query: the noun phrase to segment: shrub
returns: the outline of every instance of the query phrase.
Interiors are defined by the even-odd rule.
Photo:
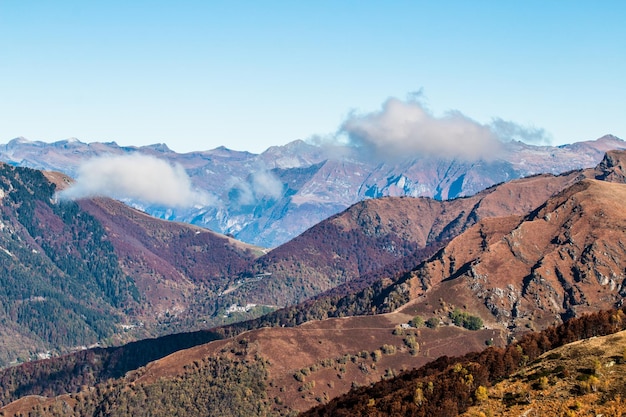
[[[423,327],[425,323],[422,317],[418,315],[417,315],[408,323],[413,327],[418,328]]]
[[[407,335],[407,337],[403,340],[405,344],[408,348],[415,348],[417,344],[417,343],[416,339],[414,335]]]
[[[488,398],[488,391],[486,387],[481,385],[476,389],[475,393],[475,397],[478,402],[482,402],[487,400]]]
[[[394,345],[384,344],[381,348],[382,352],[387,355],[392,355],[396,353],[396,348]]]
[[[430,328],[435,328],[439,326],[439,319],[438,319],[435,317],[430,317],[426,322],[426,326]]]
[[[450,311],[449,316],[455,325],[465,328],[469,330],[478,330],[483,327],[483,322],[480,317],[471,315],[468,313],[460,311],[457,307],[451,313]]]
[[[425,398],[423,392],[421,388],[416,388],[413,399],[414,404],[419,406],[424,402]]]

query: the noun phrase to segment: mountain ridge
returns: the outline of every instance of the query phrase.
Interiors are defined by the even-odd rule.
[[[76,202],[60,201],[54,198],[55,184],[67,185],[71,180],[63,174],[39,171],[0,163],[0,264],[2,284],[0,288],[0,365],[55,355],[99,344],[117,344],[134,339],[165,334],[172,323],[204,305],[206,297],[217,297],[217,293],[229,285],[230,279],[261,253],[258,249],[199,227],[157,219],[114,200],[101,198]]]
[[[449,159],[436,159],[415,155],[393,160],[377,160],[362,150],[344,145],[315,145],[299,140],[280,146],[271,147],[261,154],[233,151],[223,147],[208,151],[179,154],[160,144],[139,147],[118,145],[114,142],[87,144],[76,140],[51,143],[31,142],[21,138],[0,146],[0,159],[14,165],[61,172],[74,177],[79,163],[91,157],[139,153],[158,157],[183,166],[191,179],[193,186],[214,196],[221,203],[197,208],[175,209],[135,200],[132,205],[157,217],[196,224],[259,246],[275,247],[289,240],[320,221],[364,199],[385,196],[427,196],[442,200],[474,194],[494,184],[543,172],[557,173],[595,166],[608,149],[625,149],[626,145],[621,139],[608,135],[596,140],[555,147],[530,145],[519,142],[503,143],[504,152],[488,160],[468,161]],[[264,180],[272,183],[272,192],[257,191]]]
[[[514,214],[524,215],[534,209],[554,193],[577,181],[582,172],[575,171],[561,175],[543,174],[494,186],[473,196],[442,201],[424,197],[386,197],[362,201],[312,227],[300,235],[257,259],[252,268],[255,273],[270,273],[264,280],[251,283],[239,291],[241,301],[284,306],[295,303],[342,284],[351,283],[355,280],[422,250],[437,246],[441,242],[447,241],[483,218]],[[303,289],[298,294],[294,293],[294,288]],[[360,287],[357,282],[352,288]]]
[[[292,244],[263,256],[256,262],[264,269],[244,272],[260,273],[227,294],[245,300],[251,289],[271,290],[271,285],[287,284],[297,288],[299,281],[280,280],[277,274],[263,275],[274,261],[277,268],[289,261],[311,276],[304,267],[315,270],[343,246],[334,247],[337,235],[363,249],[359,256],[354,249],[338,260],[362,257],[362,261],[345,265],[344,272],[354,268],[354,280],[407,258],[416,263],[407,271],[399,270],[381,273],[375,282],[356,294],[348,292],[345,301],[320,298],[297,308],[276,312],[262,319],[213,330],[218,337],[234,337],[180,351],[137,371],[131,379],[162,367],[173,370],[171,382],[158,382],[160,389],[172,394],[180,383],[196,385],[195,369],[211,375],[224,364],[238,370],[248,360],[262,376],[262,392],[272,393],[270,397],[259,396],[259,410],[271,407],[278,413],[305,409],[348,390],[354,384],[368,384],[383,377],[390,378],[409,364],[427,361],[451,348],[444,338],[454,337],[460,348],[525,339],[525,334],[594,310],[611,307],[623,300],[626,218],[620,205],[626,196],[626,185],[621,182],[626,151],[609,151],[596,168],[570,172],[560,175],[537,175],[492,187],[474,196],[445,201],[422,198],[390,197],[358,203],[314,228]],[[444,246],[435,253],[418,258],[410,244],[402,254],[375,265],[368,259],[373,253],[401,252],[400,238],[423,249],[436,243]],[[121,407],[127,381],[118,380],[108,389],[107,407]],[[282,346],[280,334],[311,354],[299,356]],[[473,318],[479,330],[462,329],[460,318]],[[35,370],[58,362],[52,361],[28,365]],[[342,318],[340,314],[358,310],[359,316]],[[323,313],[303,311],[305,307],[326,309]],[[147,387],[157,380],[146,378]],[[181,334],[173,340],[185,340]],[[370,248],[361,246],[374,241]],[[191,236],[198,230],[190,228]],[[430,327],[420,327],[425,321]]]
[[[533,328],[540,328],[596,309],[614,305],[621,299],[620,289],[610,284],[612,271],[619,275],[624,269],[620,255],[626,246],[618,244],[625,231],[626,220],[620,204],[626,192],[626,185],[599,181],[595,177],[618,178],[610,173],[618,173],[626,152],[609,152],[596,169],[572,172],[560,176],[540,175],[497,186],[484,191],[484,195],[446,202],[424,199],[390,198],[358,204],[355,217],[350,209],[328,222],[339,220],[340,227],[352,228],[353,224],[345,221],[363,218],[363,206],[421,201],[434,206],[467,203],[475,213],[481,206],[475,202],[490,196],[497,202],[503,202],[493,195],[527,196],[525,190],[540,190],[536,185],[545,182],[543,192],[549,194],[545,202],[529,212],[511,215],[511,207],[524,208],[515,203],[484,205],[486,212],[503,211],[507,216],[479,218],[463,232],[454,237],[434,255],[421,261],[413,270],[397,278],[383,276],[379,290],[375,285],[363,291],[373,296],[378,291],[382,296],[357,316],[315,321],[293,328],[280,327],[280,322],[262,318],[250,326],[244,323],[216,330],[217,335],[234,337],[176,353],[147,367],[153,371],[162,366],[178,375],[180,369],[191,369],[193,360],[204,363],[208,349],[224,359],[238,357],[271,357],[263,364],[264,370],[282,369],[280,375],[272,371],[274,387],[267,388],[282,401],[288,401],[289,407],[306,408],[314,404],[320,393],[307,383],[330,384],[345,364],[345,373],[358,384],[392,374],[406,364],[427,361],[430,354],[441,355],[441,346],[450,347],[443,337],[463,340],[462,347],[477,346],[486,342],[501,344],[520,337]],[[271,359],[272,352],[286,351],[275,344],[277,332],[289,334],[296,346],[323,347],[329,357],[308,365],[312,357],[290,354],[277,361]],[[452,318],[464,315],[481,318],[487,327],[477,332],[463,329]],[[397,330],[418,316],[433,323],[434,329]],[[544,269],[557,270],[548,260],[558,262],[559,269],[571,271],[571,276],[554,281]],[[329,395],[348,391],[350,384],[335,382],[324,391]],[[366,222],[359,225],[365,234],[376,235],[377,229]],[[343,364],[339,358],[341,350],[346,348],[351,356]],[[589,303],[581,303],[571,294],[585,294]],[[537,243],[516,240],[521,236],[537,237]],[[378,222],[392,230],[389,221],[380,216]],[[419,351],[407,333],[419,338]],[[386,309],[394,311],[386,315],[370,315]],[[298,371],[307,373],[303,382],[298,380]],[[568,230],[574,245],[570,245],[565,234]],[[279,312],[269,315],[282,321]],[[541,192],[526,200],[540,199]],[[513,290],[498,291],[510,285]],[[533,314],[528,315],[528,306],[532,306]],[[617,235],[603,233],[613,229]],[[305,386],[294,385],[294,379]],[[600,276],[610,277],[605,283]]]

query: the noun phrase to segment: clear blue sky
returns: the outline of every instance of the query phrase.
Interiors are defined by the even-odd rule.
[[[142,1],[0,0],[0,144],[18,136],[47,141],[76,137],[85,142],[114,140],[126,146],[164,142],[177,151],[204,150],[223,145],[233,149],[259,152],[270,146],[335,132],[351,111],[375,112],[389,96],[405,99],[409,93],[422,89],[426,103],[435,116],[454,109],[483,124],[497,118],[546,129],[556,144],[594,139],[610,132],[626,140],[626,1],[545,1],[283,1]]]

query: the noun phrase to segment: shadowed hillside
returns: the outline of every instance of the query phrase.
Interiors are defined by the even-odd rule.
[[[98,344],[112,344],[162,334],[167,330],[167,324],[193,309],[194,303],[203,303],[207,297],[217,298],[217,293],[230,281],[230,275],[238,272],[256,256],[254,248],[196,227],[157,220],[115,201],[107,199],[84,200],[79,203],[55,200],[57,185],[63,186],[69,180],[63,175],[0,164],[0,311],[0,367]]]
[[[58,348],[66,350],[73,346],[88,345],[116,334],[127,312],[139,307],[142,298],[133,279],[121,271],[115,251],[102,226],[94,217],[81,210],[77,204],[71,202],[57,204],[53,202],[54,186],[45,179],[40,171],[12,167],[0,163],[0,212],[1,220],[0,243],[0,275],[1,325],[0,364],[5,365],[17,359],[27,360],[36,353]]]

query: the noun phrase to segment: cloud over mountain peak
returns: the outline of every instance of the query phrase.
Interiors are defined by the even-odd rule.
[[[340,131],[348,135],[351,143],[391,157],[402,156],[412,153],[419,155],[456,158],[472,160],[491,157],[500,150],[501,143],[488,125],[483,125],[457,111],[451,111],[440,117],[436,117],[416,99],[402,101],[396,98],[390,98],[384,102],[380,111],[361,115],[353,114],[341,126]]]
[[[75,184],[59,193],[59,198],[66,199],[77,199],[98,196],[103,196],[121,199],[141,200],[148,203],[157,204],[173,207],[190,207],[196,205],[208,205],[214,203],[214,198],[207,193],[193,188],[189,177],[182,166],[151,156],[139,154],[130,154],[126,155],[104,156],[87,160],[78,167],[76,180]]]

